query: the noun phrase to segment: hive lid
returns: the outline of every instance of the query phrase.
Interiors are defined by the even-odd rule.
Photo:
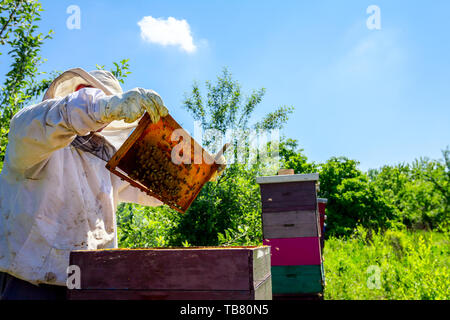
[[[256,177],[256,181],[258,184],[279,183],[299,182],[308,181],[318,181],[319,179],[319,174],[317,173],[311,173],[309,174],[302,174],[286,175],[266,176],[260,177]]]
[[[328,201],[328,199],[326,198],[317,198],[317,201],[320,203],[327,203]]]

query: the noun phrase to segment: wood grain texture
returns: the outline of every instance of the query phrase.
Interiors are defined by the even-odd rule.
[[[270,273],[259,285],[249,290],[218,290],[214,291],[206,290],[154,290],[102,289],[91,289],[67,290],[67,299],[70,300],[272,300],[272,284]]]
[[[197,291],[234,290],[238,291],[249,290],[257,286],[270,275],[270,268],[269,247],[255,247],[197,248],[191,248],[124,250],[109,250],[75,251],[70,254],[70,264],[79,266],[81,270],[81,289],[103,289],[154,290],[186,290]],[[259,254],[259,259],[253,258]],[[257,279],[253,278],[256,273]],[[266,272],[265,276],[261,275]]]
[[[301,266],[272,266],[272,282],[273,294],[283,294],[306,293],[319,293],[323,292],[323,285],[322,270],[320,265],[305,265]]]
[[[262,214],[263,224],[263,236],[265,239],[278,238],[311,237],[315,237],[319,236],[318,229],[317,214],[315,210],[295,210],[297,211],[275,212],[265,212]]]
[[[271,246],[271,266],[281,266],[312,265],[319,265],[322,263],[320,243],[320,237],[303,237],[301,238],[291,238],[269,239],[264,239],[262,244]]]
[[[316,210],[317,206],[316,193],[316,181],[305,181],[303,182],[277,183],[271,184],[264,184],[260,185],[262,206],[262,212],[268,212],[292,211],[299,210]]]

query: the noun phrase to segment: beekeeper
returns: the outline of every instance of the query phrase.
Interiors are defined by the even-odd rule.
[[[21,109],[11,120],[8,144],[0,180],[0,299],[53,299],[64,298],[70,251],[75,249],[96,249],[117,247],[115,211],[119,202],[130,202],[150,206],[157,206],[163,204],[158,200],[149,196],[109,172],[104,166],[137,125],[138,120],[146,111],[154,122],[167,115],[168,111],[159,95],[155,91],[138,88],[123,93],[119,82],[110,72],[99,70],[88,72],[78,68],[66,71],[51,84],[41,103]]]

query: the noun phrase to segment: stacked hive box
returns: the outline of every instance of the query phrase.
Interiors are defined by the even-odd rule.
[[[271,264],[273,299],[292,298],[296,299],[307,298],[320,298],[323,291],[323,275],[320,239],[321,234],[316,194],[317,190],[318,174],[300,174],[296,175],[282,175],[256,178],[261,190],[263,229],[264,245],[271,245]]]
[[[72,300],[211,300],[265,300],[272,299],[270,257],[270,249],[266,246],[248,246],[246,247],[206,247],[170,248],[89,250],[73,251],[70,256],[70,264],[79,266],[81,274],[80,288],[68,290],[68,298]]]

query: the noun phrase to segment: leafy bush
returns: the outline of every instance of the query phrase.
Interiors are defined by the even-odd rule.
[[[328,200],[326,211],[327,217],[327,236],[332,235],[347,235],[351,234],[355,227],[359,225],[372,229],[385,228],[389,225],[388,222],[393,216],[391,206],[385,201],[380,190],[370,182],[367,176],[357,168],[358,162],[342,157],[334,157],[320,166],[320,185],[319,196],[329,199]]]
[[[450,193],[450,177],[449,170],[450,166],[449,155],[449,148],[443,151],[444,160],[431,160],[424,158],[416,160],[411,164],[401,164],[394,166],[385,166],[378,170],[372,170],[369,174],[373,183],[378,189],[382,191],[384,199],[394,208],[394,212],[395,220],[413,229],[434,229],[443,230],[447,229],[449,225],[450,211],[449,203]]]
[[[450,299],[450,279],[449,275],[450,259],[450,240],[449,233],[427,232],[399,230],[389,230],[384,233],[373,232],[359,226],[350,238],[340,238],[332,237],[327,240],[324,248],[325,290],[325,299],[386,299],[390,300],[417,299],[439,299],[446,300]]]
[[[233,164],[217,182],[211,182],[206,185],[185,215],[181,217],[179,225],[174,230],[176,241],[172,243],[177,246],[186,240],[191,244],[200,245],[246,245],[262,243],[261,206],[259,187],[255,181],[255,169],[250,169],[240,164]]]
[[[173,210],[166,206],[152,208],[131,204],[122,203],[117,210],[117,228],[119,247],[124,248],[166,247],[170,245],[170,237],[171,231],[178,225],[179,214]]]
[[[332,195],[332,200],[328,207],[327,216],[327,229],[331,235],[349,235],[359,225],[373,230],[384,229],[390,226],[389,220],[393,218],[393,209],[385,200],[380,191],[373,184],[369,183],[367,176],[361,175],[355,178],[345,179],[337,186],[337,192]]]

